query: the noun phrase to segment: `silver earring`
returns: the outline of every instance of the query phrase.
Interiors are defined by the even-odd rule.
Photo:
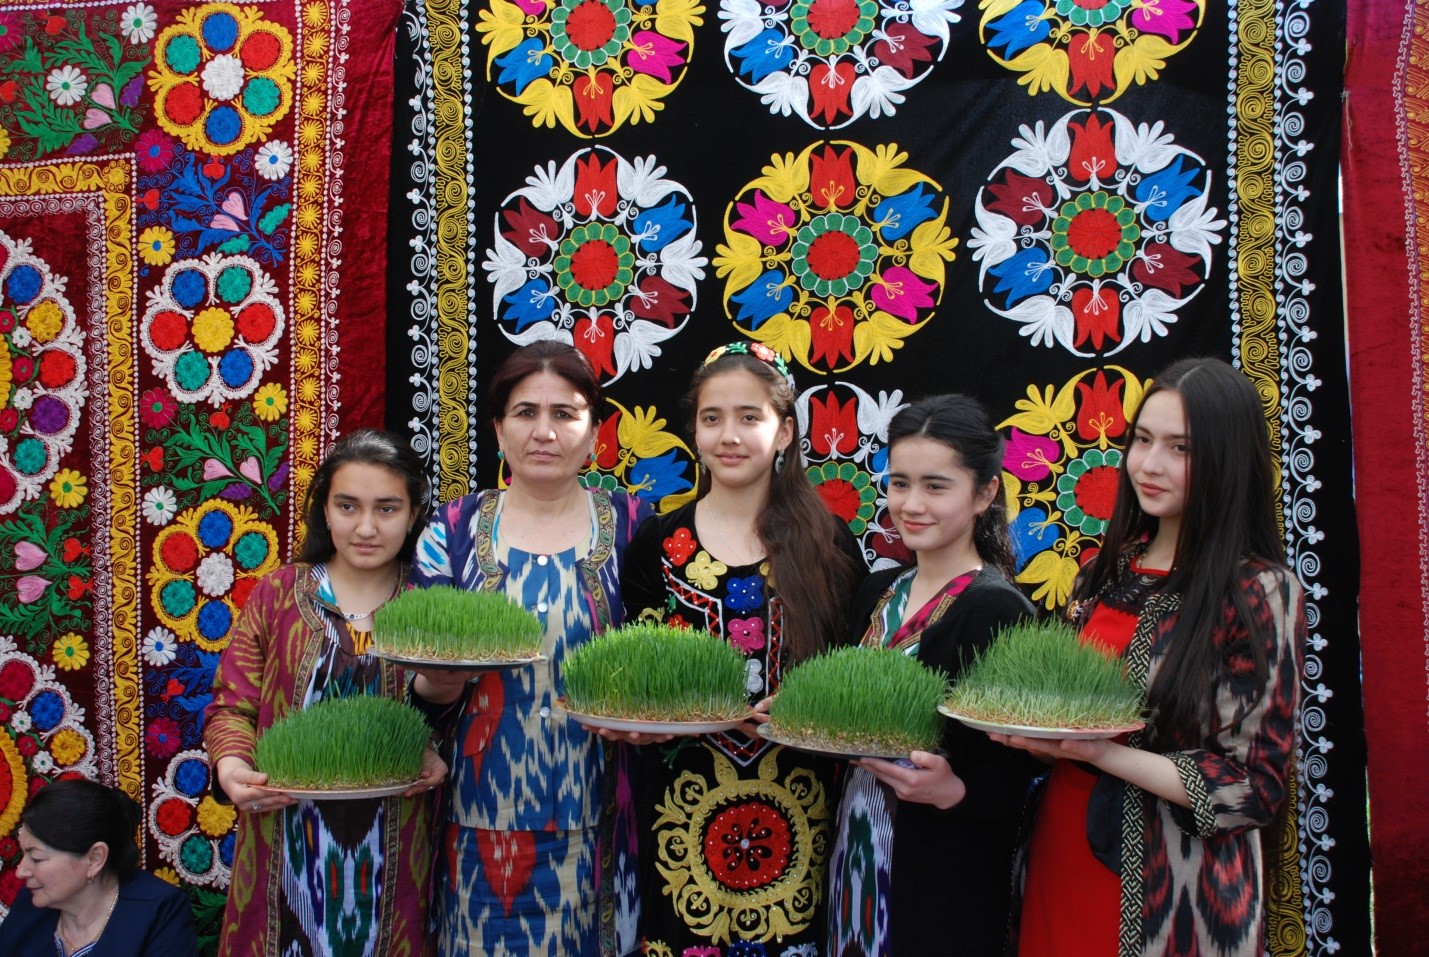
[[[774,462],[774,469],[775,473],[779,472],[783,469],[785,457],[785,453],[784,450],[780,450],[776,455]]]

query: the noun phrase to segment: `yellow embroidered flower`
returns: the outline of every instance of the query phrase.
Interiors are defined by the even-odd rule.
[[[267,383],[258,389],[254,396],[253,402],[255,414],[261,419],[268,422],[276,421],[287,409],[288,405],[287,396],[283,388],[275,383]]]
[[[139,237],[139,254],[147,264],[159,266],[166,265],[172,260],[175,249],[175,241],[172,231],[162,226],[154,226],[145,230]]]
[[[220,805],[208,794],[198,804],[196,816],[199,830],[210,838],[218,838],[228,833],[236,819],[236,813],[232,805]]]
[[[49,750],[57,765],[61,767],[70,767],[83,758],[87,748],[84,736],[72,728],[62,728],[52,738],[49,743]]]
[[[6,130],[0,127],[0,158],[2,158],[7,154],[11,144],[10,138]]]
[[[705,550],[701,549],[690,563],[686,566],[685,573],[690,582],[698,588],[707,591],[713,590],[717,585],[719,576],[724,574],[728,569],[726,565],[709,555]]]
[[[26,326],[37,343],[45,344],[53,340],[62,330],[64,323],[64,314],[56,302],[47,299],[33,306],[26,317]]]
[[[197,315],[193,321],[192,333],[195,344],[204,351],[210,353],[218,353],[227,347],[232,341],[235,329],[233,320],[227,309],[220,307],[210,307]]]
[[[61,508],[73,508],[82,504],[87,494],[87,480],[83,474],[71,469],[61,469],[51,481],[49,487],[52,500]]]
[[[157,869],[153,872],[154,876],[174,886],[179,886],[179,878],[175,870],[169,867],[162,867]]]
[[[90,656],[89,648],[83,637],[72,632],[64,635],[55,642],[51,654],[57,666],[64,670],[70,671],[79,669],[88,663]]]

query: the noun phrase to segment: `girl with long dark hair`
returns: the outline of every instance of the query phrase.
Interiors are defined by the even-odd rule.
[[[853,535],[826,508],[807,480],[800,458],[793,380],[780,356],[760,344],[737,343],[715,349],[694,376],[687,398],[702,469],[697,501],[646,521],[631,544],[623,576],[627,618],[653,619],[708,631],[728,641],[746,655],[747,689],[752,704],[774,693],[786,668],[823,649],[845,631],[848,598],[863,567]],[[834,804],[832,763],[771,744],[746,729],[649,744],[641,750],[635,803],[642,864],[640,930],[643,954],[816,954],[824,936],[824,878],[830,841],[829,818]]]
[[[994,735],[994,739],[1060,760],[1055,762],[1032,832],[1020,924],[1019,954],[1096,957],[1212,953],[1226,957],[1258,957],[1265,949],[1263,829],[1272,822],[1285,799],[1296,739],[1299,682],[1306,636],[1302,589],[1288,567],[1275,516],[1270,451],[1262,405],[1250,381],[1219,359],[1187,359],[1157,375],[1131,423],[1115,507],[1101,550],[1078,578],[1067,613],[1084,637],[1120,651],[1131,679],[1145,688],[1150,723],[1126,740],[1052,741]]]
[[[980,957],[1002,953],[1008,925],[1012,865],[1021,811],[1039,764],[1029,756],[994,744],[983,734],[951,721],[946,724],[939,753],[915,751],[904,762],[859,759],[845,779],[830,873],[830,954],[839,957],[928,957],[947,954]],[[889,427],[888,508],[903,541],[916,560],[912,566],[882,570],[867,577],[854,600],[852,640],[865,646],[897,650],[954,679],[1004,625],[1034,614],[1032,605],[1010,581],[1015,572],[1001,477],[1004,444],[979,403],[963,395],[942,395],[923,399],[896,414]]]

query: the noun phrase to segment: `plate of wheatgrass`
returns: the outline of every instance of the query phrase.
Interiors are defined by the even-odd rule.
[[[481,591],[472,592],[449,585],[407,590],[379,609],[374,617],[371,655],[408,667],[458,671],[481,671],[524,667],[546,661],[540,649],[545,627],[538,617],[502,593]]]
[[[373,798],[401,794],[419,777],[424,753],[431,733],[425,717],[409,705],[385,696],[357,695],[348,697],[327,698],[277,720],[258,737],[255,756],[256,768],[269,776],[265,789],[305,800]]]

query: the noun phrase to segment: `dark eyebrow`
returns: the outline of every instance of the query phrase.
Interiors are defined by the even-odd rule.
[[[406,501],[404,497],[398,496],[389,496],[381,498],[375,500],[377,504],[402,504]],[[344,501],[357,501],[358,497],[340,492],[334,492],[332,498]]]
[[[1185,440],[1189,438],[1189,434],[1175,433],[1170,433],[1165,436],[1166,438],[1176,440],[1174,439]],[[1138,425],[1135,431],[1139,434],[1151,435],[1151,432],[1142,426]]]
[[[951,476],[944,475],[940,473],[930,473],[914,477],[918,481],[922,482],[935,481],[948,482],[952,480]],[[891,478],[898,478],[906,480],[910,478],[908,474],[903,472],[895,471],[887,474]]]
[[[540,408],[541,404],[537,402],[529,400],[521,400],[513,403],[508,411],[512,411],[523,408]],[[572,403],[558,402],[552,402],[548,407],[559,410],[579,410],[583,406],[578,406]]]

